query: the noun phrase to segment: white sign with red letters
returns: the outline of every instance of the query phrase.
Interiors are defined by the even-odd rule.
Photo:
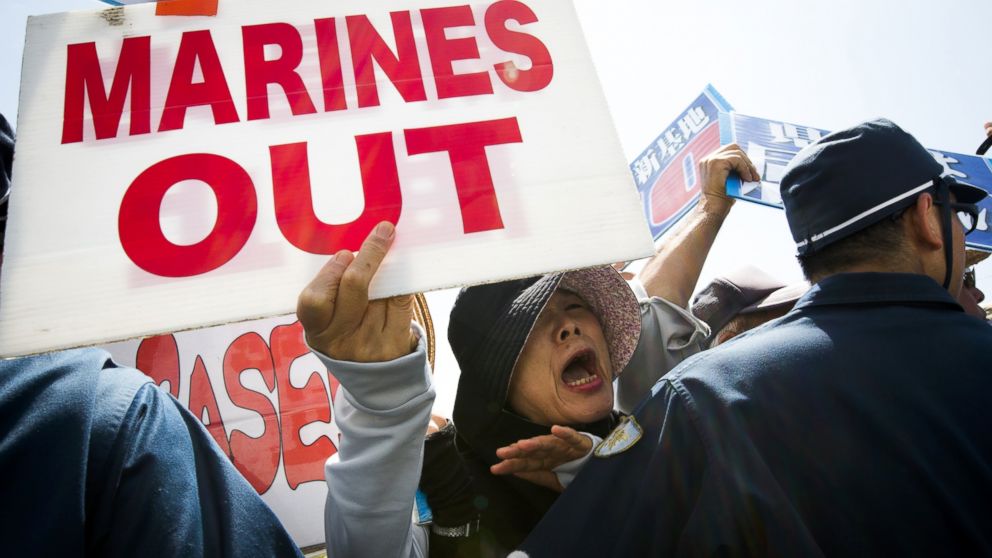
[[[0,293],[0,355],[11,356],[292,312],[297,294],[333,252],[356,248],[379,220],[397,223],[396,243],[371,287],[373,298],[637,258],[653,253],[651,239],[572,5],[566,0],[415,1],[221,0],[216,17],[155,17],[153,4],[30,18],[25,45],[13,186]]]
[[[173,334],[165,334],[106,346],[118,363],[139,368],[187,407],[205,426],[221,450],[273,510],[300,547],[324,544],[323,511],[326,494],[323,463],[337,451],[338,433],[331,405],[338,383],[305,344],[301,326],[292,315]]]

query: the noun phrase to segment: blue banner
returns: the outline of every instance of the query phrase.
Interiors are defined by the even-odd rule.
[[[944,166],[944,174],[949,175],[960,181],[980,187],[988,192],[992,192],[992,160],[981,156],[956,153],[929,149],[936,160]],[[992,208],[992,200],[986,198],[978,204],[980,212],[976,230],[966,237],[966,244],[970,247],[992,252],[992,232],[989,225],[989,213]]]
[[[630,166],[640,194],[643,206],[653,237],[657,239],[695,205],[700,195],[700,185],[697,180],[697,164],[699,159],[720,147],[719,114],[732,110],[730,105],[711,85],[707,85],[701,95],[688,106],[635,160]]]
[[[737,143],[747,154],[761,174],[762,182],[743,182],[735,175],[727,181],[727,194],[741,199],[778,208],[782,207],[779,189],[782,175],[787,164],[802,148],[828,134],[826,130],[732,113],[722,113],[720,117],[721,144]],[[930,149],[931,154],[944,168],[943,175],[949,175],[958,180],[992,191],[992,161],[981,156],[961,154]],[[986,199],[979,204],[980,213],[978,227],[967,238],[967,246],[992,252],[992,231],[989,227],[989,211],[992,207],[992,200]]]

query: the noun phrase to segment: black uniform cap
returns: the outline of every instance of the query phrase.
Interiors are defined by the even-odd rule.
[[[887,119],[876,119],[830,134],[800,151],[787,167],[781,182],[781,195],[789,225],[800,255],[810,253],[868,227],[912,204],[917,194],[926,191],[942,173],[943,167],[915,138]],[[975,203],[988,195],[983,189],[943,177],[960,203]]]

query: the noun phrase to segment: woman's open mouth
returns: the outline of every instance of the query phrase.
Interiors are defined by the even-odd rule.
[[[597,373],[598,365],[595,352],[591,349],[585,349],[572,356],[566,364],[561,374],[562,382],[571,390],[583,392],[594,391],[600,388],[603,383],[602,376]]]

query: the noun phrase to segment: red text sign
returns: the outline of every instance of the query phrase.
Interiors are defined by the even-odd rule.
[[[181,333],[160,335],[106,347],[119,363],[135,366],[150,376],[161,388],[174,396],[200,420],[221,449],[279,517],[299,545],[304,546],[323,543],[324,464],[336,451],[338,431],[333,419],[331,402],[337,391],[337,381],[306,347],[299,322],[287,317]]]
[[[397,224],[397,240],[371,287],[374,298],[636,258],[652,252],[651,242],[571,4],[563,0],[414,1],[230,0],[219,2],[216,17],[156,17],[152,4],[30,19],[22,84],[17,165],[0,292],[0,355],[14,355],[291,312],[297,294],[331,253],[355,249],[380,220]]]

